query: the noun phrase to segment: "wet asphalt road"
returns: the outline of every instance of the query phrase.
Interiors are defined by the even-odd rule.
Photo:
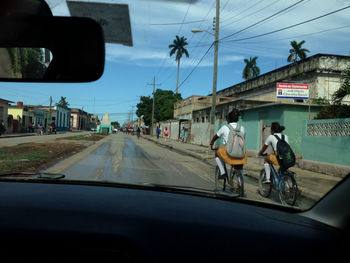
[[[188,186],[213,190],[214,184],[212,177],[214,169],[193,158],[176,153],[143,139],[138,139],[133,136],[127,136],[120,134],[110,136],[110,139],[102,144],[83,159],[79,161],[65,171],[66,179],[91,180],[105,181],[136,184],[143,184],[145,183],[184,186]],[[116,162],[116,147],[123,148],[121,152],[120,160]]]

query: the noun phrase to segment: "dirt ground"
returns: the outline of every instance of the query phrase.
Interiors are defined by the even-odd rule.
[[[76,143],[72,142],[68,143],[60,142],[36,143],[27,143],[9,147],[4,147],[0,148],[0,173],[9,172],[19,172],[23,171],[28,172],[35,172],[46,169],[61,160],[75,154],[80,151],[87,147],[83,145]]]

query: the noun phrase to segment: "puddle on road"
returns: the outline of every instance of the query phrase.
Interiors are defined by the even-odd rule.
[[[110,150],[110,143],[104,143],[93,151],[87,156],[82,160],[78,162],[65,171],[66,179],[91,180],[112,181],[116,181],[115,173],[113,172],[112,157],[113,157],[109,150]]]

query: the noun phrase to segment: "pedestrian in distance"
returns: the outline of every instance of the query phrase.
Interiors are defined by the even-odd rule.
[[[1,134],[5,132],[6,130],[5,126],[3,121],[0,121],[0,137],[1,135]]]
[[[167,127],[166,126],[164,133],[165,143],[167,141],[168,133]]]
[[[184,143],[185,137],[185,127],[183,127],[180,133],[180,140],[183,144]]]
[[[160,131],[159,125],[156,130],[157,139],[159,139],[161,130]]]

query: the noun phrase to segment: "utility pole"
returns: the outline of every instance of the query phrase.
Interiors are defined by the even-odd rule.
[[[52,118],[51,115],[52,99],[52,96],[50,96],[50,100],[49,113],[49,125],[51,125]]]
[[[215,31],[214,52],[214,62],[213,79],[213,83],[212,102],[212,106],[210,114],[210,141],[213,136],[214,136],[215,126],[215,122],[216,102],[216,98],[217,80],[217,76],[218,56],[218,50],[219,30],[220,10],[220,0],[216,0],[216,8],[215,27]]]
[[[155,87],[156,85],[159,86],[162,84],[158,83],[160,84],[156,84],[155,78],[155,77],[154,75],[153,83],[147,83],[147,85],[153,85],[153,99],[152,114],[151,129],[151,134],[153,137],[153,132],[154,116],[155,100]]]

